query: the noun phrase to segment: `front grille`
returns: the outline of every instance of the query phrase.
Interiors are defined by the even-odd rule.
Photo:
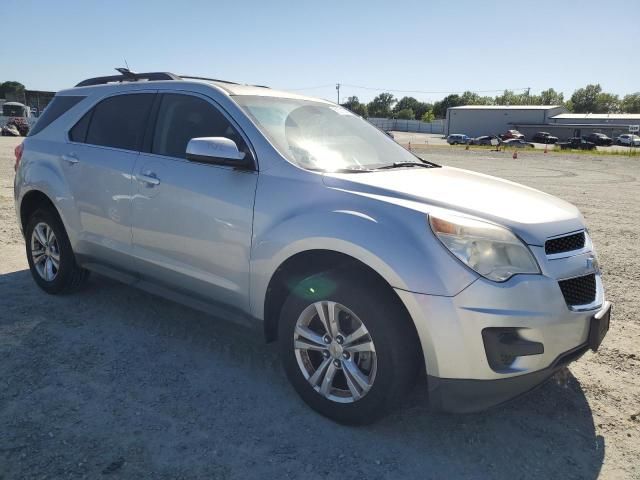
[[[584,305],[592,303],[596,297],[596,283],[595,274],[590,274],[588,275],[560,281],[558,282],[563,295],[568,306]]]
[[[545,253],[548,255],[561,253],[581,249],[585,246],[585,235],[583,231],[578,233],[569,235],[548,240],[545,243]]]

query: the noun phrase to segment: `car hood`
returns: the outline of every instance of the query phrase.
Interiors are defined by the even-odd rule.
[[[545,238],[584,228],[584,220],[578,209],[571,204],[558,198],[534,189],[512,182],[487,175],[451,167],[432,168],[410,167],[391,170],[362,173],[325,173],[323,180],[326,186],[369,196],[429,213],[440,208],[475,216],[508,227],[530,245],[544,245]]]

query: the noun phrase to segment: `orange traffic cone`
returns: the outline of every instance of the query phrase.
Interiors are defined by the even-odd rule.
[[[518,157],[517,149],[516,151],[515,149],[512,157],[513,159],[517,159]]]

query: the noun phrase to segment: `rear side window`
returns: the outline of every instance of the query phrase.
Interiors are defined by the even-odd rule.
[[[240,150],[250,156],[250,152],[242,137],[222,113],[217,110],[214,106],[200,98],[189,95],[179,94],[164,94],[161,103],[152,144],[152,153],[179,158],[186,158],[186,146],[191,138],[204,137],[225,137],[234,141]]]
[[[94,107],[88,126],[85,143],[95,145],[131,150],[140,150],[148,117],[155,94],[140,94],[128,94],[111,97],[104,100]],[[74,128],[79,127],[78,136],[82,133],[80,125],[84,118]]]
[[[54,98],[45,109],[30,132],[29,136],[35,135],[41,131],[78,103],[83,100],[86,96],[55,96]]]

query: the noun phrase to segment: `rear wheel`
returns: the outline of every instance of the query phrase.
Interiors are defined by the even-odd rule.
[[[363,424],[370,423],[386,413],[403,399],[413,384],[419,367],[420,350],[414,330],[406,313],[390,293],[376,285],[344,275],[321,274],[304,280],[293,289],[282,308],[279,326],[279,342],[283,364],[288,377],[297,392],[311,408],[338,422],[348,424]]]
[[[87,270],[81,268],[76,264],[74,254],[64,227],[57,213],[47,209],[39,209],[34,212],[29,219],[25,230],[26,248],[27,257],[32,276],[39,287],[47,293],[54,294],[69,292],[77,289],[85,282],[89,274]]]

